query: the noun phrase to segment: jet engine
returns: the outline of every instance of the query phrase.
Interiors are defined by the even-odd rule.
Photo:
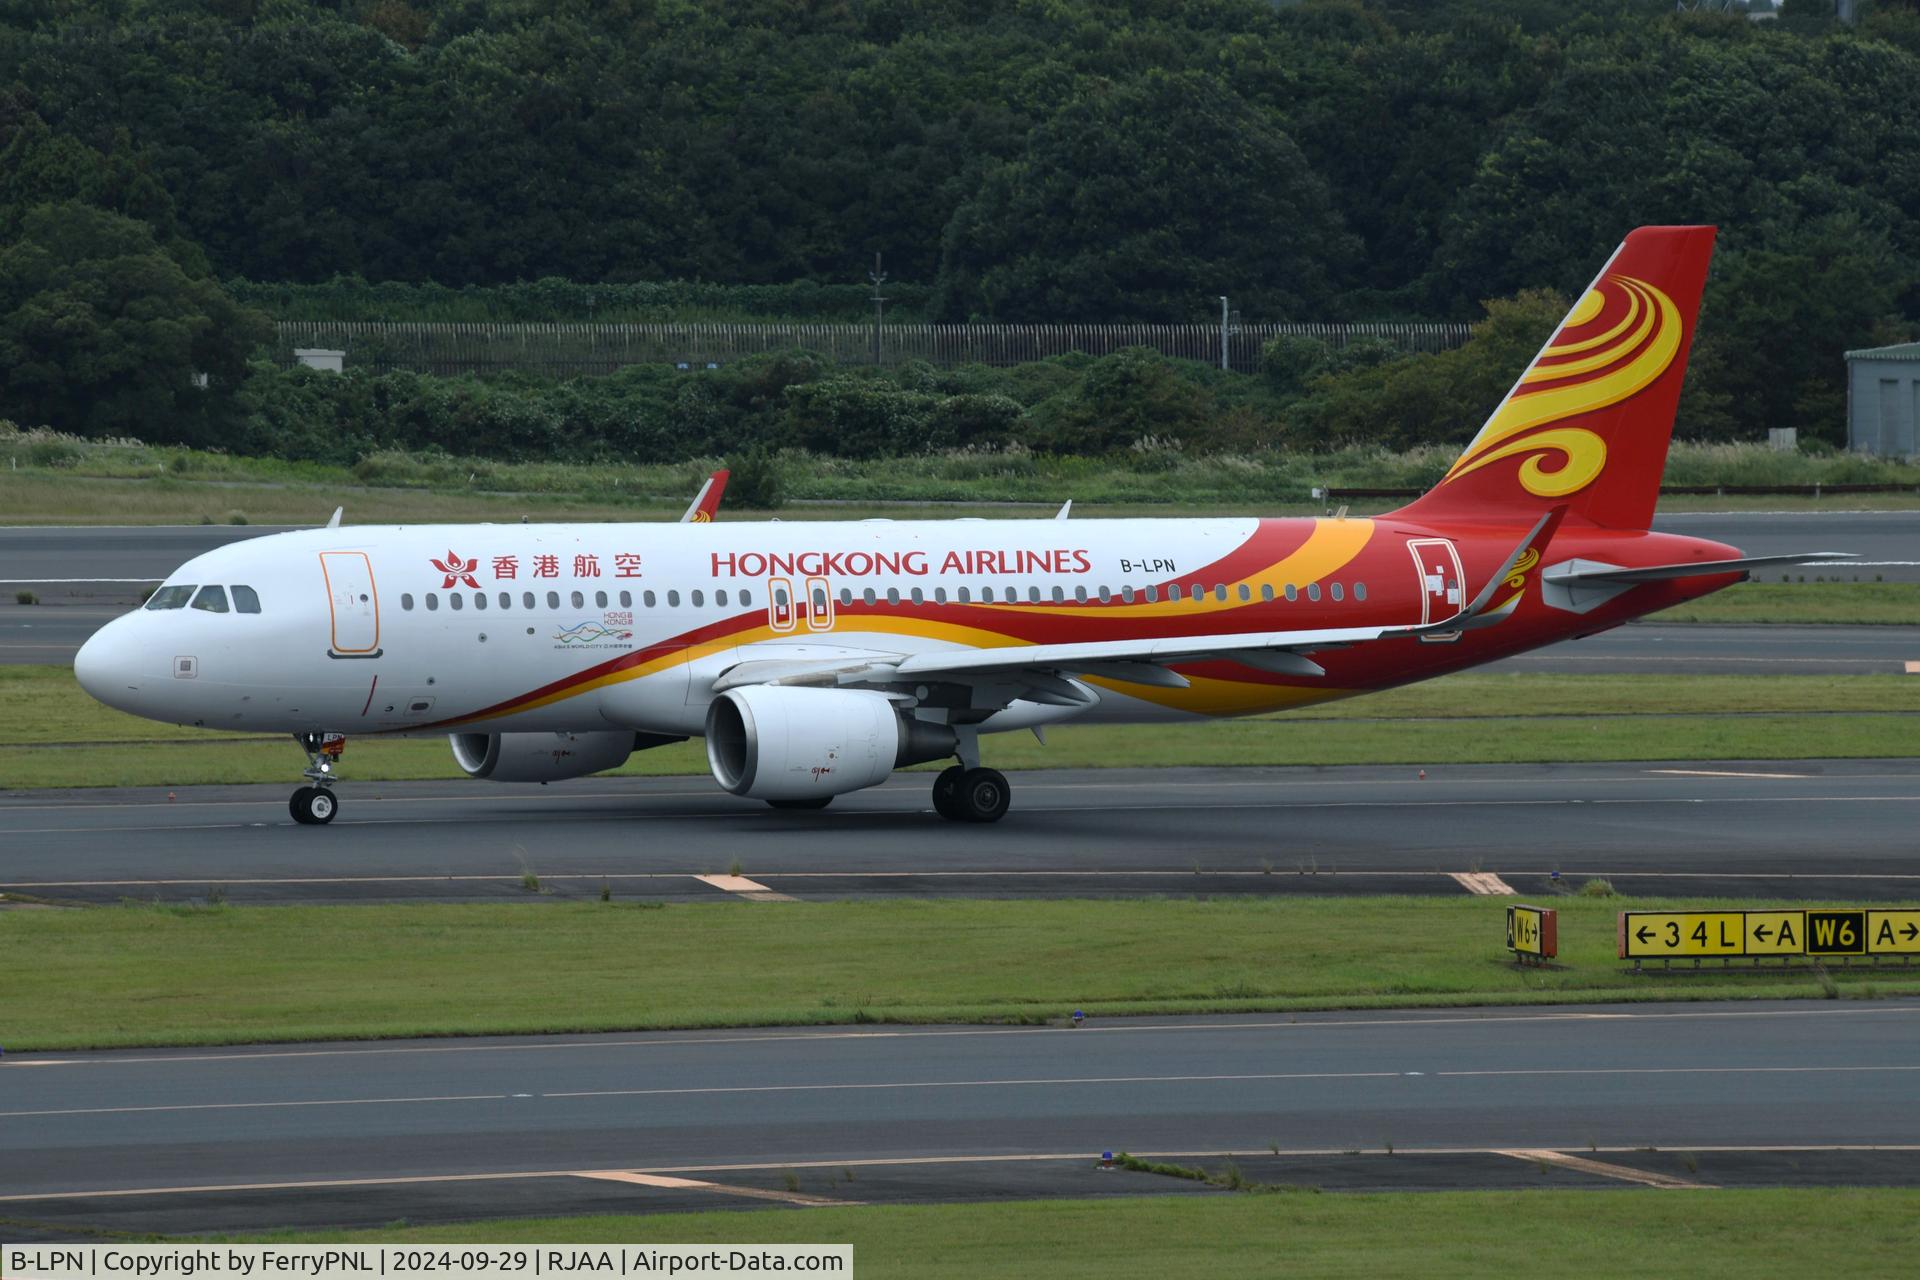
[[[526,732],[495,734],[466,733],[449,735],[456,764],[470,777],[500,782],[545,782],[582,777],[620,766],[640,744],[633,730],[580,733]]]
[[[710,770],[721,787],[735,795],[772,801],[818,800],[878,784],[897,768],[954,754],[957,742],[953,728],[903,716],[887,695],[866,691],[759,685],[728,690],[714,699],[708,710],[705,733]]]

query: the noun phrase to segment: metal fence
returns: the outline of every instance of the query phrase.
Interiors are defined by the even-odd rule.
[[[517,370],[564,376],[607,374],[627,365],[659,363],[701,369],[772,351],[803,347],[848,365],[873,363],[874,329],[869,325],[845,323],[802,324],[652,323],[610,324],[499,324],[282,321],[277,326],[279,359],[290,365],[295,349],[344,350],[347,367],[382,372],[402,369],[442,375]],[[917,359],[943,368],[972,363],[1005,367],[1076,351],[1101,356],[1128,347],[1147,347],[1173,357],[1219,364],[1221,335],[1218,325],[1040,324],[900,324],[882,328],[880,360],[889,365]],[[1242,372],[1257,371],[1262,346],[1279,335],[1313,337],[1336,347],[1361,339],[1379,339],[1409,352],[1437,352],[1462,345],[1471,331],[1462,323],[1277,323],[1240,325],[1228,340],[1229,367]]]

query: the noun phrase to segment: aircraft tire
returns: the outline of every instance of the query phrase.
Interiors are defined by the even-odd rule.
[[[314,787],[303,787],[296,791],[290,801],[290,810],[296,821],[307,825],[325,825],[332,821],[338,810],[338,802],[329,789]]]
[[[967,821],[978,823],[990,823],[998,821],[1007,811],[1010,801],[1010,787],[1004,775],[995,770],[983,767],[967,770],[960,781],[958,800],[962,817]]]
[[[830,795],[822,797],[815,797],[800,799],[771,799],[766,802],[773,808],[785,810],[821,810],[831,804],[834,797]]]
[[[932,786],[932,803],[937,813],[944,818],[951,820],[963,820],[965,816],[960,805],[959,796],[961,781],[966,772],[965,766],[956,764],[942,771],[936,778]]]

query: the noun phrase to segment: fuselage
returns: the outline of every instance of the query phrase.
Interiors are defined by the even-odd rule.
[[[212,551],[181,566],[146,606],[102,628],[75,660],[82,685],[107,704],[156,720],[232,730],[365,734],[606,730],[699,734],[716,677],[742,663],[1096,640],[1435,622],[1452,616],[1501,564],[1516,539],[1511,523],[1429,528],[1394,519],[1195,519],[400,526],[332,528],[272,535]],[[1316,653],[1324,677],[1285,675],[1223,659],[1178,666],[1184,689],[1089,675],[1098,703],[1074,709],[1011,706],[982,729],[1014,728],[1051,719],[1121,722],[1266,713],[1428,678],[1608,627],[1728,585],[1738,574],[1644,584],[1583,613],[1553,607],[1534,589],[1499,627]],[[1673,535],[1566,526],[1555,539],[1552,555],[1630,566],[1728,558],[1732,547]]]

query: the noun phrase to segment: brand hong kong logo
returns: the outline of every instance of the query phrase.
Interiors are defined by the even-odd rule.
[[[478,568],[478,559],[464,560],[456,553],[450,550],[447,554],[445,560],[430,558],[430,563],[445,576],[442,585],[443,589],[451,588],[459,584],[478,589],[479,585],[474,575]]]

